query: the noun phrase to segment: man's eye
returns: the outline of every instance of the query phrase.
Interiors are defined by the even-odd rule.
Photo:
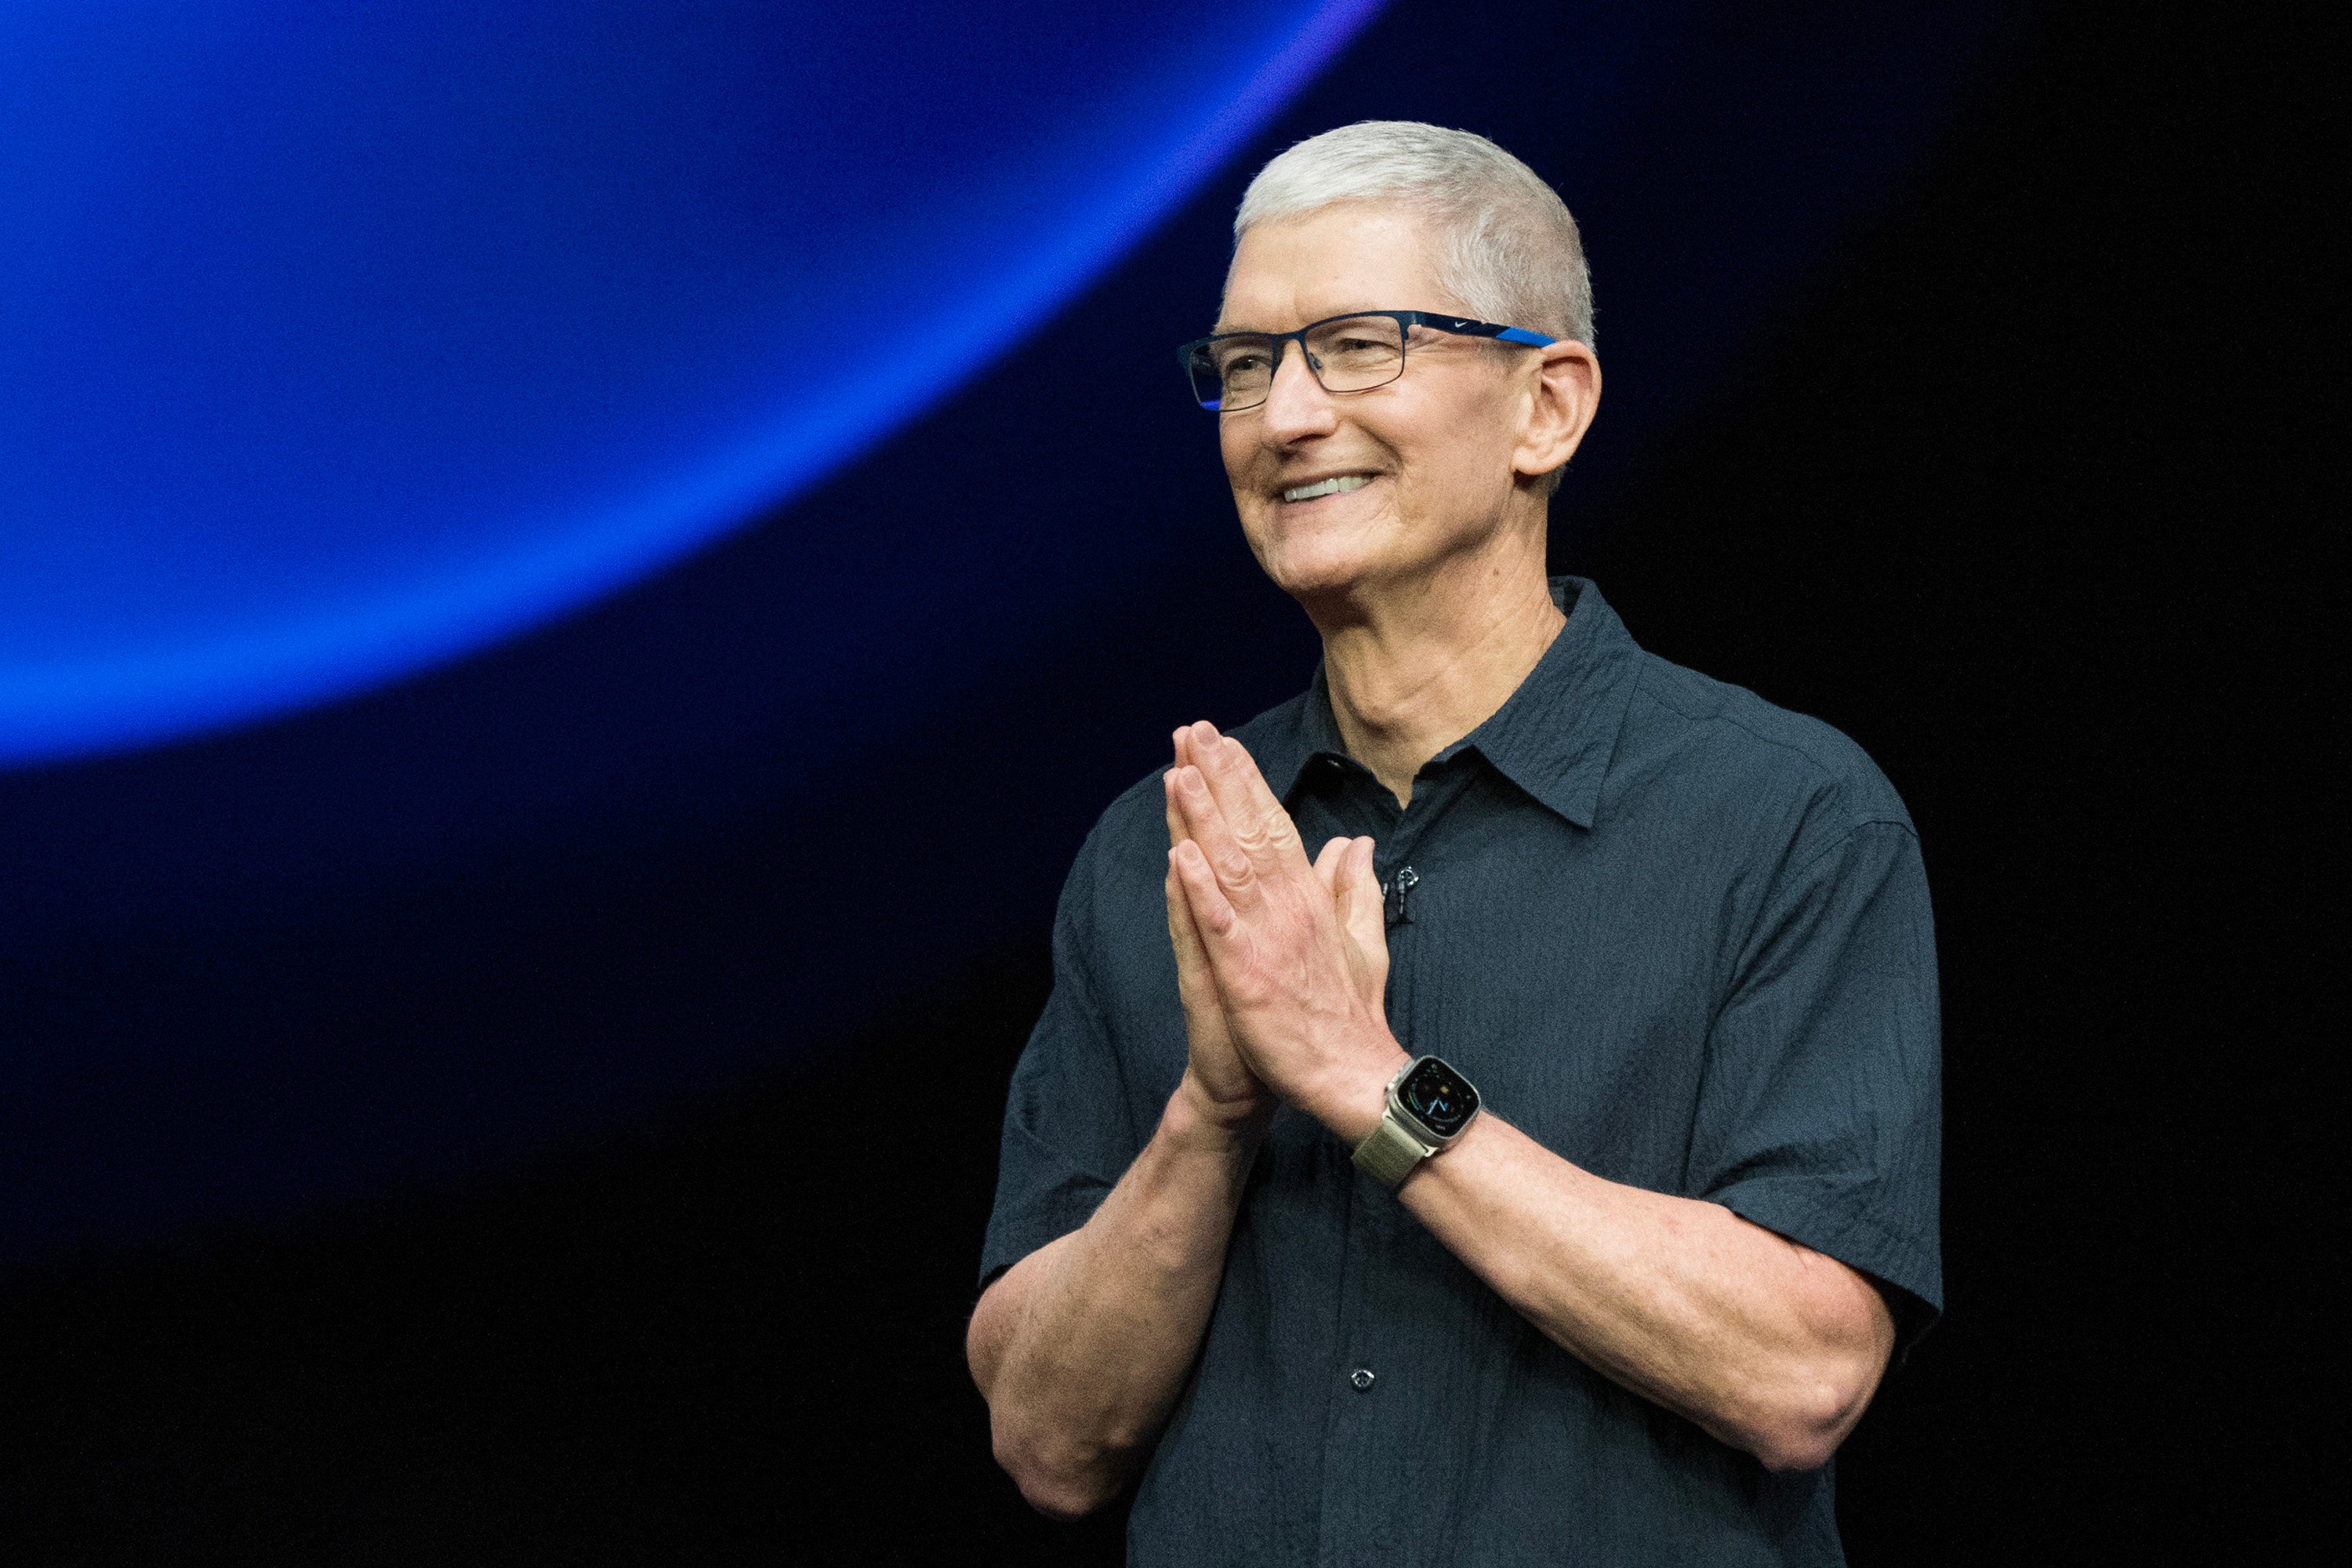
[[[1233,354],[1224,360],[1221,368],[1223,374],[1228,377],[1261,374],[1266,363],[1265,355],[1255,351]]]

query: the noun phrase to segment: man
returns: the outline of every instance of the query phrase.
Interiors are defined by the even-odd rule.
[[[1139,1475],[1129,1539],[1137,1563],[1839,1563],[1829,1464],[1895,1351],[1938,1307],[1936,980],[1924,871],[1905,809],[1867,758],[1834,731],[1641,652],[1591,583],[1545,577],[1547,499],[1592,418],[1600,386],[1582,253],[1567,209],[1529,170],[1482,138],[1417,124],[1373,121],[1312,138],[1271,163],[1244,195],[1217,331],[1185,351],[1255,557],[1318,627],[1325,658],[1310,690],[1226,736],[1202,722],[1175,732],[1173,766],[1114,802],[1080,852],[1056,916],[1055,991],[1014,1077],[969,1352],[1003,1463],[1035,1506],[1068,1517],[1098,1506]]]

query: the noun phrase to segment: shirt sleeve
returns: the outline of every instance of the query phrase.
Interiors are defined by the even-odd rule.
[[[1942,1309],[1939,1237],[1940,1054],[1937,977],[1929,898],[1916,837],[1906,823],[1868,822],[1777,880],[1739,961],[1731,989],[1710,1030],[1693,1149],[1692,1191],[1790,1239],[1846,1263],[1885,1285],[1906,1347]]]
[[[1085,853],[1060,898],[1054,932],[1054,984],[1049,999],[1014,1069],[1003,1117],[996,1191],[981,1266],[982,1289],[1028,1254],[1084,1225],[1139,1152],[1139,1140],[1130,1123],[1123,1077],[1104,1012],[1097,1004],[1085,952],[1093,935]]]

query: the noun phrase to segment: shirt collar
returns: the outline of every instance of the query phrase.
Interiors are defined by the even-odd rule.
[[[1549,579],[1550,592],[1568,619],[1543,656],[1502,707],[1466,736],[1437,753],[1440,762],[1473,747],[1497,771],[1547,808],[1583,829],[1593,826],[1601,788],[1636,682],[1640,649],[1591,581],[1565,576]],[[1264,775],[1277,796],[1289,801],[1307,765],[1319,755],[1348,756],[1330,708],[1325,670],[1318,665],[1311,688],[1261,735],[1248,737]]]
[[[1568,613],[1566,623],[1531,672],[1501,708],[1457,745],[1475,746],[1504,776],[1556,814],[1584,829],[1593,826],[1601,785],[1617,743],[1639,671],[1640,648],[1591,581],[1566,576],[1550,579],[1551,596]]]

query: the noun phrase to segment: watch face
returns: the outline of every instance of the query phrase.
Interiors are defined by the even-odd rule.
[[[1409,1073],[1397,1090],[1402,1105],[1438,1137],[1452,1137],[1465,1126],[1480,1103],[1475,1089],[1444,1062],[1434,1058],[1425,1058]]]

